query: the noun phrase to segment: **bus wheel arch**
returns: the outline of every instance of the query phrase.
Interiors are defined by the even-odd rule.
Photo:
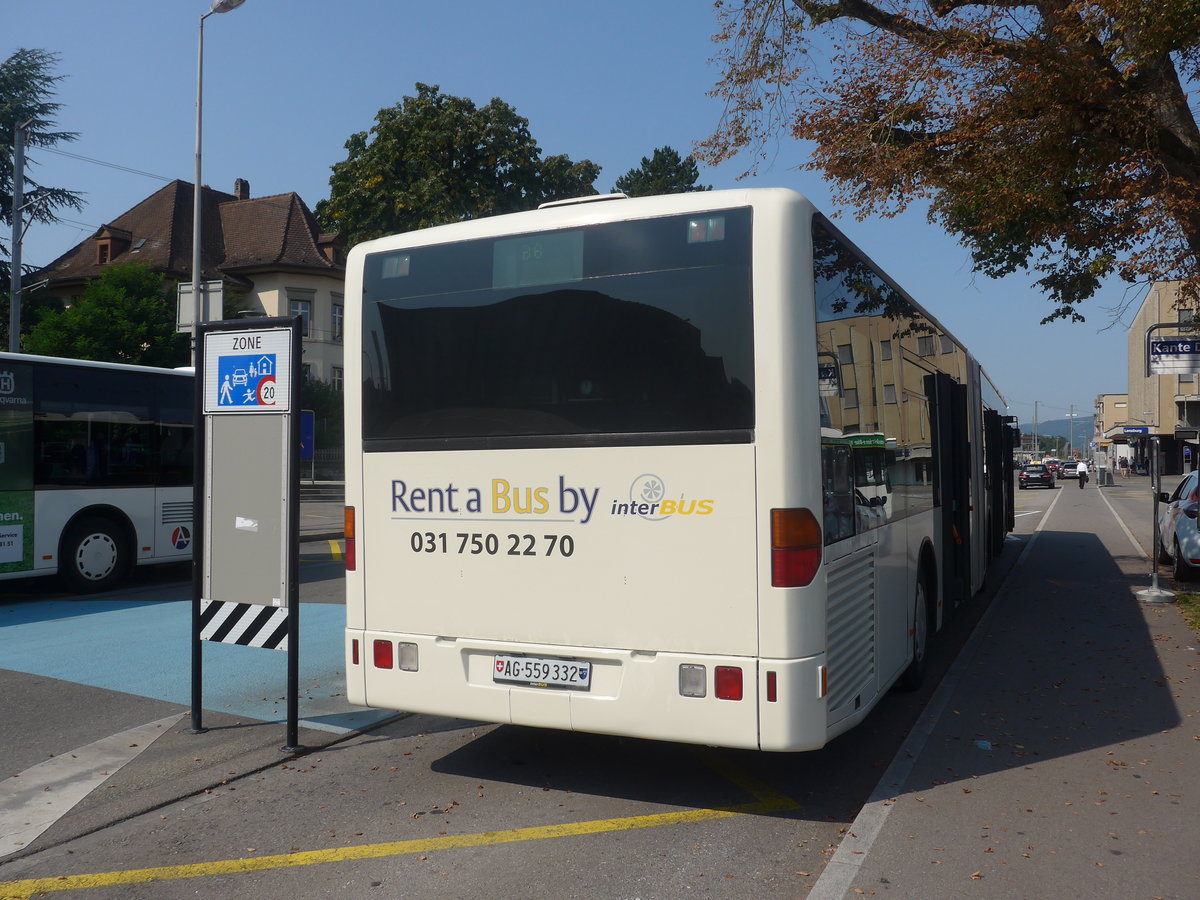
[[[91,593],[112,589],[124,578],[132,563],[134,542],[132,526],[123,514],[110,507],[92,507],[79,512],[63,530],[59,551],[59,575],[74,592]]]
[[[900,676],[899,683],[903,690],[916,690],[923,684],[927,665],[930,641],[937,628],[937,591],[936,566],[932,549],[927,543],[920,554],[914,591],[912,627],[912,659]]]

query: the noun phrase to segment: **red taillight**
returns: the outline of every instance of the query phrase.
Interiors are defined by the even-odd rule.
[[[822,552],[822,540],[820,524],[809,509],[775,509],[771,510],[772,574],[772,585],[778,587],[804,586],[811,583],[820,565]]]
[[[344,555],[345,567],[347,571],[356,571],[355,512],[353,507],[346,506],[344,510],[344,528],[345,550]]]
[[[715,670],[715,694],[718,699],[729,700],[741,700],[743,696],[743,676],[742,669],[738,667],[718,666]]]
[[[373,643],[373,660],[376,668],[386,669],[390,669],[394,667],[394,647],[391,641],[383,640],[375,640]]]
[[[774,671],[768,671],[766,674],[766,698],[767,702],[777,702],[777,673]]]
[[[358,639],[352,639],[352,664],[358,666],[360,661],[360,647]]]

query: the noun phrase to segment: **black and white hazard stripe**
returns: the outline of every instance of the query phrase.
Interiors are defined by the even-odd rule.
[[[223,601],[201,600],[201,640],[273,649],[287,650],[288,609]]]

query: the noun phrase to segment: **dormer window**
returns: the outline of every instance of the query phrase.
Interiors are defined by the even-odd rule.
[[[96,235],[96,265],[105,265],[129,249],[132,242],[132,234],[126,230],[106,225],[100,228]]]

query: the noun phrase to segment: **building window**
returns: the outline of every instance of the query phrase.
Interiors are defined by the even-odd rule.
[[[331,322],[332,338],[335,342],[341,342],[343,339],[343,328],[344,306],[335,302],[332,306]]]
[[[942,334],[941,337],[941,351],[943,354],[952,353],[955,348],[953,340],[949,335]]]
[[[111,260],[111,244],[107,241],[97,243],[97,265],[105,265]]]
[[[897,404],[897,394],[895,384],[885,384],[883,387],[883,395],[885,404]]]
[[[343,373],[343,368],[334,366],[331,371],[331,383],[334,389],[338,391],[343,390],[343,384],[344,380]]]
[[[311,308],[312,304],[310,300],[289,299],[290,316],[301,316],[301,330],[302,336],[307,337],[309,334],[309,325],[311,317]]]
[[[881,361],[882,360],[886,361],[892,359],[892,348],[890,340],[884,340],[879,343]]]
[[[843,407],[847,409],[858,408],[857,388],[846,388],[843,393]]]
[[[839,362],[844,365],[854,365],[853,352],[851,344],[844,344],[838,346],[837,350]]]
[[[935,339],[933,335],[918,336],[918,355],[922,357],[932,356],[935,352]]]

